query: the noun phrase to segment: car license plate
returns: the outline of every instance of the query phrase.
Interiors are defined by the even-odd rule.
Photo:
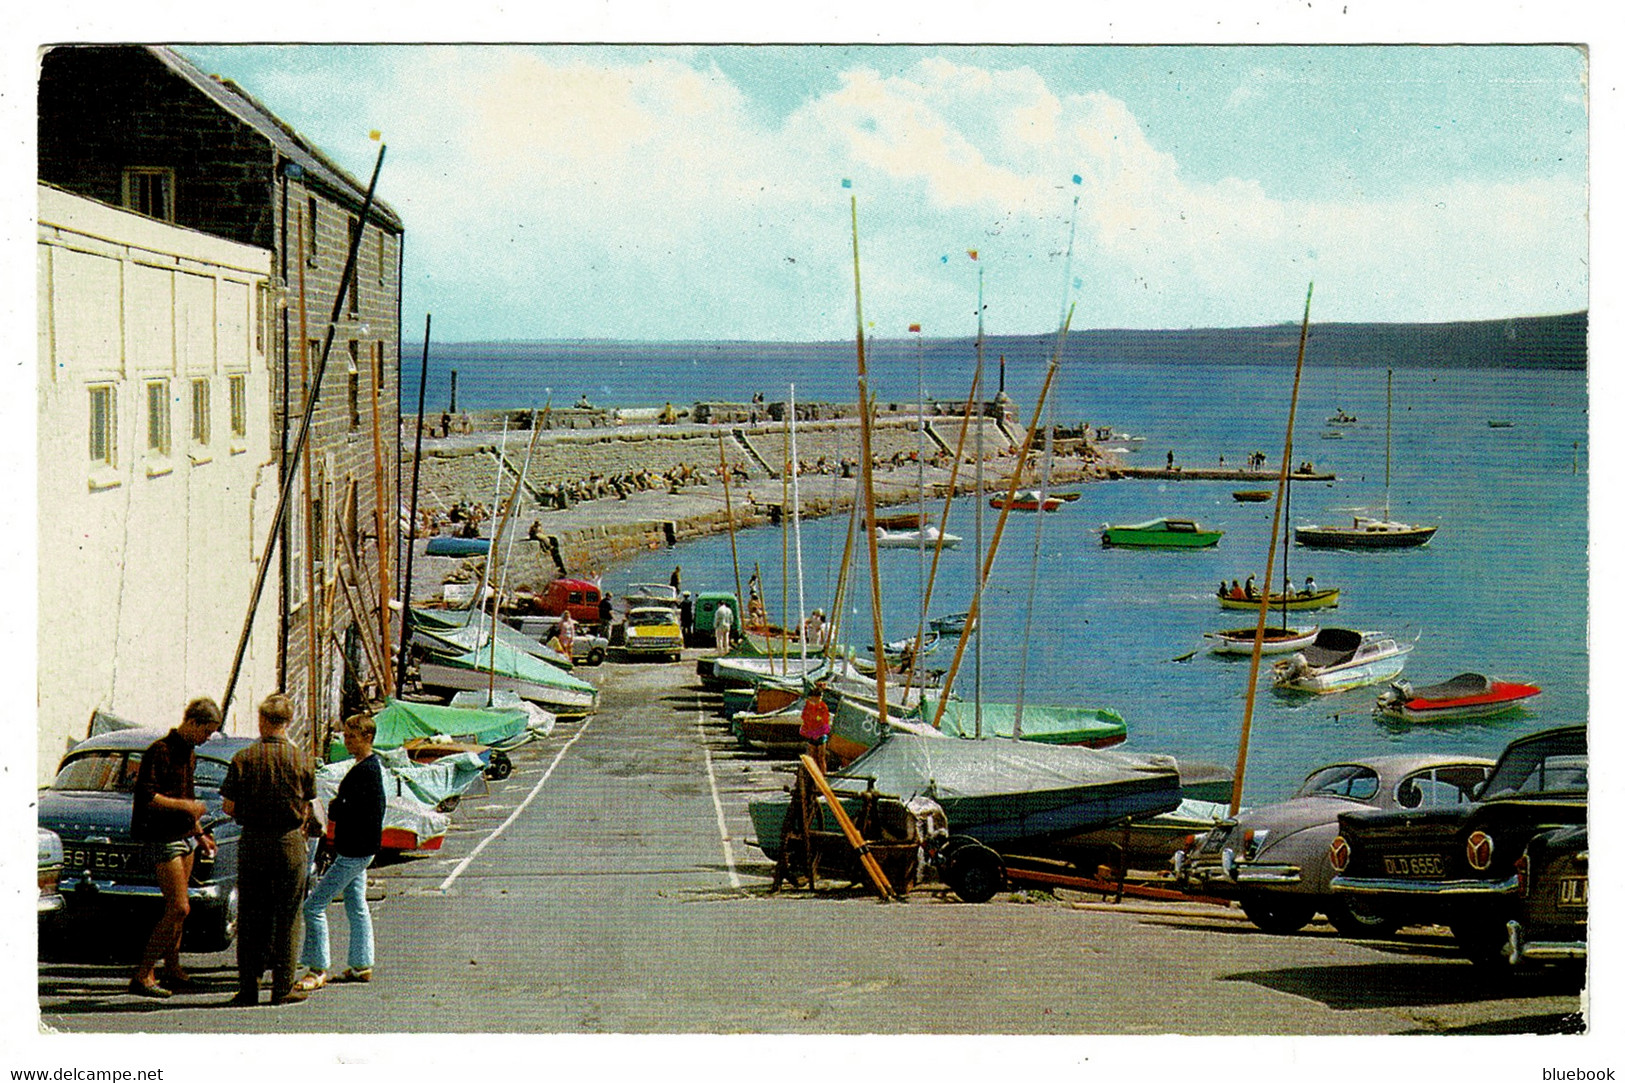
[[[1588,877],[1566,877],[1559,880],[1558,889],[1558,906],[1578,908],[1586,906],[1588,893]]]
[[[1444,861],[1440,855],[1413,855],[1409,856],[1387,856],[1383,858],[1385,871],[1388,875],[1407,877],[1441,877],[1445,874]]]
[[[131,865],[134,852],[133,848],[119,848],[87,847],[70,844],[64,844],[64,871],[88,871],[93,873],[122,871]]]

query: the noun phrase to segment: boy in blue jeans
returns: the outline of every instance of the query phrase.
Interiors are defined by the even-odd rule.
[[[380,849],[385,805],[382,765],[372,747],[377,725],[370,714],[355,714],[344,720],[343,743],[356,762],[342,780],[328,808],[328,818],[334,826],[334,858],[326,873],[316,882],[304,904],[305,934],[301,961],[310,970],[295,986],[306,994],[322,987],[328,981],[329,941],[326,917],[327,906],[342,894],[349,929],[348,968],[336,980],[370,982],[373,964],[373,933],[366,898],[366,871]]]

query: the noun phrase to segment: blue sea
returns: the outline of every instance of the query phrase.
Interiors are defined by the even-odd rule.
[[[1286,570],[1294,581],[1342,588],[1340,608],[1293,616],[1293,621],[1389,632],[1416,643],[1404,674],[1416,684],[1436,683],[1465,670],[1531,681],[1545,690],[1533,706],[1514,716],[1446,726],[1408,727],[1372,717],[1377,687],[1318,697],[1283,698],[1268,686],[1268,657],[1261,668],[1246,776],[1246,804],[1283,798],[1315,767],[1349,756],[1446,748],[1493,756],[1515,735],[1587,719],[1587,389],[1584,371],[1496,367],[1395,367],[1393,373],[1391,510],[1394,519],[1440,525],[1427,547],[1389,552],[1289,550]],[[1273,474],[1257,483],[1131,480],[1083,485],[1081,498],[1045,518],[1035,555],[1036,515],[1011,516],[986,594],[979,669],[985,699],[1014,701],[1026,666],[1026,702],[1110,706],[1128,720],[1128,748],[1234,763],[1244,712],[1248,660],[1223,660],[1206,652],[1202,632],[1251,623],[1245,612],[1221,610],[1212,594],[1220,581],[1263,575],[1273,505],[1235,503],[1232,489],[1273,487]],[[1241,465],[1254,450],[1279,463],[1292,384],[1293,333],[1268,361],[1169,366],[1145,361],[1097,361],[1060,367],[1053,393],[1057,421],[1084,420],[1142,437],[1128,461],[1160,467],[1170,451],[1186,467]],[[1356,509],[1380,511],[1384,503],[1385,365],[1314,364],[1313,338],[1298,408],[1293,458],[1336,475],[1335,483],[1292,486],[1291,523],[1348,521]],[[733,373],[722,393],[699,367],[672,359],[641,383],[664,399],[783,397],[801,370],[798,398],[855,399],[855,378],[819,366],[772,365]],[[641,557],[605,577],[609,588],[665,579],[679,563],[687,590],[733,587],[729,541],[724,535]],[[1217,548],[1192,553],[1101,549],[1099,526],[1181,515],[1226,532]],[[933,615],[967,609],[974,576],[974,502],[960,498],[948,526],[966,542],[944,556],[930,609]],[[829,609],[845,528],[843,518],[801,524],[805,606]],[[920,574],[915,552],[880,553],[886,638],[912,635],[919,618]],[[759,565],[776,620],[783,604],[783,533],[766,527],[736,537],[744,575]],[[970,382],[970,358],[945,346],[927,358],[929,395],[962,398]],[[901,349],[883,356],[870,385],[883,398],[913,399],[917,359]],[[866,567],[854,567],[846,641],[871,640]],[[1043,358],[1029,355],[1006,377],[1023,414],[1034,400]],[[1337,408],[1359,417],[1340,440],[1322,438]],[[968,649],[956,690],[969,697],[976,670]],[[946,669],[954,641],[944,639],[932,664]],[[984,536],[991,537],[997,513],[985,508]],[[791,595],[797,593],[792,540]]]

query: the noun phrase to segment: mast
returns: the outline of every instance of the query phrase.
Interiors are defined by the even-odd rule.
[[[1262,651],[1263,634],[1267,619],[1267,599],[1271,587],[1275,551],[1274,540],[1280,531],[1285,489],[1289,482],[1293,429],[1307,339],[1313,285],[1311,280],[1307,293],[1285,440],[1285,448],[1278,482],[1276,508],[1272,524],[1264,584],[1264,603],[1260,605],[1251,657],[1243,720],[1228,815],[1236,816],[1242,797],[1250,732],[1256,696],[1256,689]]]
[[[789,439],[792,487],[792,520],[794,533],[798,613],[798,624],[802,675],[805,679],[807,658],[805,597],[802,558],[802,548],[799,491],[799,462],[795,428],[796,410],[795,387],[791,382],[789,390],[789,402],[790,418]]]
[[[494,705],[495,666],[494,662],[497,616],[501,598],[505,592],[507,576],[511,566],[511,555],[516,532],[510,530],[502,562],[502,568],[491,616],[491,665],[488,692],[487,706]],[[528,470],[542,425],[542,421],[533,409],[531,421],[533,432],[518,481],[502,520],[502,524],[506,526],[528,477]],[[487,559],[492,559],[502,532],[499,530],[493,533],[491,545],[493,552]]]
[[[422,436],[432,314],[426,312],[417,415],[418,421],[414,445],[412,484],[404,577],[400,656],[398,660],[397,689],[404,687],[408,660],[412,620],[411,602],[413,563],[416,539]]]
[[[725,436],[719,432],[718,437],[730,547],[734,577],[736,602],[743,610],[743,603],[739,601],[743,593],[740,576],[737,546],[731,500],[731,487],[730,470],[725,448]],[[740,623],[741,638],[743,638],[745,614],[742,612],[736,616]]]
[[[856,341],[859,399],[864,408],[860,415],[862,483],[869,519],[866,533],[870,566],[871,602],[875,666],[876,694],[880,720],[887,720],[886,672],[876,530],[876,503],[874,498],[872,441],[870,427],[868,386],[861,298],[861,282],[855,193],[850,200],[854,272],[854,286],[857,330]],[[842,184],[850,188],[849,179]]]
[[[1385,493],[1384,518],[1385,522],[1391,519],[1390,500],[1391,470],[1391,434],[1392,412],[1392,370],[1390,366],[1387,370],[1387,396],[1385,450]]]
[[[924,464],[925,424],[923,382],[923,338],[921,334],[921,323],[910,324],[910,330],[916,335],[917,349],[917,450],[918,521],[917,528],[917,580],[920,603],[920,620],[905,684],[904,701],[906,705],[907,686],[912,684],[914,673],[918,670],[923,646],[923,634],[926,617],[925,605],[926,601],[925,534],[926,529]]]
[[[976,578],[973,584],[971,612],[979,611],[986,574],[983,569],[984,477],[984,450],[985,406],[979,399],[976,403],[977,428],[976,439],[975,554],[973,568]],[[982,737],[982,662],[979,628],[974,628],[967,618],[950,672],[955,671],[967,636],[974,636],[973,675],[974,733],[977,738]],[[981,386],[984,368],[984,267],[980,263],[977,250],[969,250],[970,258],[978,263],[978,288],[976,358],[974,385]],[[933,723],[939,729],[943,705],[951,688],[951,682],[946,682],[939,695],[939,708]]]

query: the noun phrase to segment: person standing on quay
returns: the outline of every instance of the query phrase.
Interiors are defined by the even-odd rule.
[[[310,970],[294,987],[305,994],[321,988],[326,983],[331,951],[325,912],[332,901],[342,895],[349,929],[348,967],[337,981],[370,982],[373,965],[373,931],[366,899],[366,872],[380,849],[386,802],[381,761],[372,749],[377,727],[373,716],[364,713],[350,716],[343,723],[343,744],[355,762],[341,781],[326,813],[334,828],[334,857],[325,874],[316,882],[303,906],[305,929],[302,962]]]
[[[222,720],[217,704],[206,696],[188,702],[180,725],[148,747],[142,756],[135,787],[131,825],[131,838],[147,844],[165,906],[149,938],[141,962],[128,987],[131,994],[164,999],[173,993],[195,991],[196,983],[183,971],[179,956],[184,924],[189,912],[188,885],[197,850],[212,855],[216,846],[201,821],[206,807],[194,797],[195,748],[219,730]],[[160,982],[156,969],[161,959],[166,965]]]
[[[258,981],[268,965],[272,971],[271,1004],[276,1005],[304,1000],[307,994],[294,988],[297,922],[306,884],[307,855],[305,836],[312,817],[311,803],[315,796],[314,773],[307,757],[285,737],[293,714],[290,700],[279,692],[268,696],[259,707],[260,740],[235,755],[220,787],[225,812],[243,826],[239,846],[239,881],[240,903],[238,958],[239,991],[231,1002],[235,1007],[258,1004]]]
[[[826,766],[825,749],[832,727],[830,711],[824,699],[826,683],[819,679],[806,697],[801,715],[799,734],[807,743],[807,751],[822,772]]]
[[[573,648],[576,628],[574,620],[567,607],[560,619],[556,634],[558,639],[560,652],[565,658],[573,660]]]
[[[725,603],[719,603],[713,615],[713,627],[715,643],[719,654],[727,654],[731,648],[731,633],[734,616],[732,609]]]

